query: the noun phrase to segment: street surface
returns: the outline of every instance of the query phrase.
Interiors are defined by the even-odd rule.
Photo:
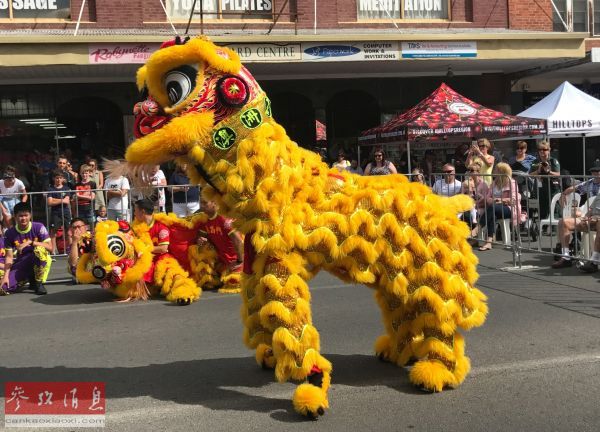
[[[306,421],[294,412],[291,402],[294,384],[276,384],[272,372],[260,369],[241,341],[240,297],[205,292],[200,301],[188,307],[174,306],[161,299],[136,303],[115,303],[111,295],[96,286],[48,284],[48,296],[36,296],[28,292],[0,298],[0,376],[3,381],[105,381],[108,398],[105,431],[130,431],[367,431],[599,431],[600,427],[600,275],[583,275],[575,269],[548,270],[551,258],[524,254],[524,262],[541,268],[513,273],[498,270],[512,264],[511,254],[499,248],[479,254],[481,258],[479,287],[489,296],[490,315],[485,325],[466,334],[466,350],[472,362],[472,372],[460,388],[430,395],[414,389],[408,381],[406,370],[378,361],[373,354],[373,342],[382,331],[381,319],[372,294],[366,287],[346,285],[324,272],[311,281],[314,323],[321,332],[322,351],[333,363],[334,369],[329,411],[317,422]],[[53,275],[58,274],[64,262],[58,260]]]

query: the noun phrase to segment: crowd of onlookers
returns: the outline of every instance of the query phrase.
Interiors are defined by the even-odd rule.
[[[527,141],[517,141],[514,155],[507,159],[494,156],[492,143],[487,138],[480,138],[476,142],[459,144],[443,163],[435,159],[434,151],[426,150],[421,160],[411,160],[411,169],[408,173],[408,155],[405,151],[398,161],[398,168],[388,159],[382,147],[375,147],[367,164],[361,169],[356,159],[347,160],[344,152],[340,151],[332,167],[362,175],[385,175],[400,172],[409,175],[412,181],[431,186],[434,193],[445,196],[467,194],[473,198],[474,208],[458,216],[472,228],[471,243],[482,251],[491,250],[497,221],[510,220],[515,232],[523,226],[534,226],[536,231],[531,234],[539,235],[540,222],[551,218],[558,221],[558,237],[560,242],[555,249],[556,259],[553,268],[572,266],[573,242],[577,232],[595,230],[600,214],[600,200],[594,205],[596,196],[600,190],[600,163],[591,168],[592,179],[581,182],[577,181],[561,168],[558,160],[551,156],[550,142],[542,141],[537,144],[536,155],[529,153]],[[600,237],[598,237],[591,258],[581,269],[588,272],[596,271],[600,262]],[[580,203],[571,204],[575,192],[588,201],[588,211],[583,214],[577,208]],[[570,209],[573,204],[572,217],[562,217],[562,208]],[[560,194],[558,204],[552,208],[552,198]],[[481,239],[483,244],[479,245],[477,238]]]

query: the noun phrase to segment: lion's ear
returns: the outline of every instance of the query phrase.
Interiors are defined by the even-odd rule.
[[[136,74],[136,83],[139,91],[141,92],[146,86],[146,79],[147,71],[146,66],[141,66],[138,70]]]

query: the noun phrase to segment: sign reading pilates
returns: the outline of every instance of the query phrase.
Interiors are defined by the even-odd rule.
[[[271,19],[273,10],[273,0],[204,0],[195,2],[194,12],[199,15],[202,7],[205,19],[245,19],[249,18],[256,19]],[[167,0],[167,12],[172,19],[177,19],[188,20],[190,15],[191,10],[194,5],[194,0]]]
[[[65,19],[69,17],[70,13],[70,0],[0,0],[0,18],[48,18]],[[12,16],[9,15],[12,8]]]

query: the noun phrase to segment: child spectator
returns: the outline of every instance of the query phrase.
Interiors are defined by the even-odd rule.
[[[85,220],[90,228],[94,226],[94,209],[93,205],[95,197],[96,184],[91,180],[92,170],[89,165],[82,165],[80,171],[82,179],[75,184],[75,215]]]
[[[98,208],[98,209],[96,213],[95,223],[98,224],[96,223],[102,222],[108,220],[106,206],[102,205]]]
[[[70,203],[71,195],[69,187],[66,184],[66,179],[63,171],[56,169],[53,173],[53,184],[49,186],[46,200],[50,209],[49,214],[49,223],[51,242],[54,253],[65,253],[64,249],[61,252],[57,246],[56,239],[57,232],[60,228],[64,232],[71,222],[71,214]]]
[[[40,296],[48,293],[43,285],[48,275],[52,261],[50,255],[52,245],[46,227],[41,223],[31,221],[31,211],[27,203],[18,203],[14,208],[16,222],[14,227],[6,231],[5,238],[6,255],[4,267],[4,274],[0,283],[0,288],[6,292],[15,292],[23,284],[28,281],[32,290]]]
[[[82,219],[77,217],[72,220],[68,233],[68,260],[67,258],[69,272],[73,277],[75,282],[76,272],[77,266],[80,258],[84,253],[88,253],[92,251],[92,241],[91,234],[87,228],[86,222]]]
[[[108,206],[107,207],[107,216],[109,220],[120,221],[120,220],[129,221],[129,199],[128,195],[130,188],[129,180],[122,175],[117,177],[111,174],[105,179],[105,188],[107,191]]]
[[[157,194],[158,199],[152,201],[155,201],[155,209],[161,212],[165,212],[166,200],[165,191],[164,187],[156,187],[159,186],[167,186],[167,181],[164,172],[160,169],[160,165],[155,165],[151,172],[150,182],[153,187],[154,185],[154,190]]]

